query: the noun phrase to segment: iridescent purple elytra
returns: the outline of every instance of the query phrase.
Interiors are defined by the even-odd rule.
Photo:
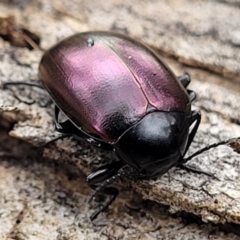
[[[162,61],[156,53],[141,43],[130,38],[119,34],[107,32],[87,32],[74,35],[62,41],[47,51],[43,57],[40,66],[40,78],[44,86],[48,91],[58,106],[73,122],[76,126],[81,127],[84,131],[97,136],[107,142],[115,142],[122,133],[145,116],[150,111],[158,110],[168,112],[179,112],[188,116],[191,111],[191,106],[189,98],[185,88],[180,84],[176,77],[172,72]]]

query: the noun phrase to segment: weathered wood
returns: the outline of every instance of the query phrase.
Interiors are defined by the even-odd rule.
[[[0,131],[0,149],[9,150],[17,155],[28,152],[28,154],[32,156],[27,159],[21,158],[0,157],[0,193],[1,197],[0,206],[0,237],[2,240],[7,239],[39,239],[43,240],[54,239],[79,239],[83,240],[92,239],[140,239],[144,240],[165,239],[200,239],[207,240],[211,236],[216,239],[225,240],[236,240],[240,238],[233,234],[225,234],[217,227],[210,224],[201,224],[198,219],[186,217],[184,221],[177,215],[169,216],[168,208],[150,201],[142,201],[142,197],[128,187],[121,189],[121,193],[114,204],[106,214],[102,214],[96,222],[99,226],[93,226],[89,218],[98,205],[94,202],[90,204],[88,202],[91,192],[85,181],[85,177],[80,174],[74,165],[69,165],[57,164],[53,161],[43,159],[39,160],[34,157],[34,150],[30,145],[15,139],[11,139],[6,136],[6,132]]]
[[[182,65],[170,58],[164,58],[177,74],[181,74],[186,71],[190,72],[193,80],[190,87],[198,93],[198,101],[193,105],[202,111],[203,119],[200,129],[190,150],[192,153],[207,144],[232,137],[240,136],[239,86],[240,52],[238,34],[239,30],[240,10],[234,6],[232,2],[213,2],[202,1],[196,4],[186,0],[179,1],[153,1],[143,2],[135,1],[131,2],[131,6],[121,1],[104,1],[100,4],[95,1],[83,2],[72,6],[60,1],[49,3],[42,3],[42,11],[33,3],[26,6],[24,11],[20,11],[18,5],[10,7],[0,3],[0,15],[14,14],[19,22],[27,28],[41,36],[42,42],[41,46],[44,50],[64,37],[77,32],[96,29],[100,30],[117,30],[136,37],[153,46],[161,53],[165,53],[190,66]],[[212,179],[206,176],[190,173],[177,169],[173,169],[162,177],[156,180],[132,182],[132,188],[137,191],[145,198],[170,206],[170,212],[185,211],[200,216],[205,222],[240,224],[240,187],[239,183],[240,173],[240,156],[227,147],[219,147],[194,159],[190,164],[199,168],[215,173],[220,180]],[[41,108],[37,103],[29,106],[16,100],[10,91],[0,90],[0,113],[3,120],[16,123],[10,135],[38,145],[53,138],[56,134],[53,128],[53,108]],[[26,49],[13,47],[6,42],[0,39],[0,83],[15,80],[37,80],[38,64],[42,54],[40,50],[31,51]],[[65,139],[45,150],[44,155],[52,159],[73,163],[86,174],[87,174],[100,163],[113,159],[111,155],[101,154],[95,149],[85,148],[75,141]],[[23,93],[24,99],[49,98],[45,92],[35,89],[25,88]],[[119,217],[119,211],[116,215],[102,216],[107,219],[115,219]],[[24,173],[12,162],[18,176]],[[120,206],[117,201],[112,207],[113,211]],[[186,228],[190,240],[192,236],[190,229]],[[208,69],[213,73],[201,70],[197,67]],[[29,166],[28,171],[35,171],[36,168]],[[9,171],[4,179],[12,177]],[[107,236],[113,237],[114,233],[110,234],[109,228]],[[138,224],[135,220],[131,220],[132,225]],[[164,234],[157,229],[155,233]],[[173,233],[172,238],[179,239]],[[80,234],[77,229],[74,235]],[[227,79],[220,75],[231,77]],[[86,200],[77,206],[85,204]],[[152,209],[150,215],[155,214]],[[1,172],[6,171],[4,167]],[[139,227],[136,232],[141,231]]]
[[[240,50],[239,5],[238,1],[233,1],[229,0],[223,1],[191,1],[187,0],[159,1],[142,1],[134,0],[128,3],[121,0],[109,1],[111,0],[103,1],[92,0],[87,2],[82,1],[73,3],[62,1],[53,1],[50,3],[44,3],[39,0],[39,4],[30,4],[22,3],[24,9],[24,13],[18,9],[18,5],[9,7],[2,5],[0,11],[5,14],[11,13],[29,29],[38,33],[42,38],[42,47],[46,48],[56,43],[59,39],[70,35],[75,32],[90,30],[115,30],[123,32],[136,37],[146,42],[161,51],[169,54],[177,58],[178,60],[191,66],[202,67],[220,73],[225,76],[233,76],[239,80],[240,64]],[[41,5],[41,12],[38,10]]]

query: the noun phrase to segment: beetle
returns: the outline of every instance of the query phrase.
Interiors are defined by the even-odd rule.
[[[201,115],[199,111],[191,110],[191,103],[196,98],[196,93],[186,88],[191,80],[189,74],[185,73],[181,76],[177,77],[161,59],[157,53],[142,43],[127,36],[116,33],[95,31],[80,33],[66,38],[45,52],[39,66],[39,76],[43,86],[47,90],[55,104],[55,126],[57,131],[63,134],[62,137],[72,136],[78,140],[85,140],[94,146],[114,151],[117,155],[116,160],[101,167],[89,175],[87,179],[89,186],[97,192],[101,191],[111,198],[91,216],[91,221],[95,218],[112,203],[119,193],[117,188],[108,186],[117,179],[123,176],[134,179],[145,179],[159,177],[175,166],[198,173],[202,173],[212,176],[212,174],[187,166],[186,163],[195,156],[213,147],[228,143],[228,141],[224,141],[205,147],[188,158],[184,158],[193,140],[201,121]],[[59,117],[60,110],[69,118],[65,122],[60,122]]]

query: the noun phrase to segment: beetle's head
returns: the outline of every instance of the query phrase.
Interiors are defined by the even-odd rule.
[[[171,167],[175,166],[184,155],[187,143],[189,130],[189,122],[187,116],[181,113],[175,112],[151,112],[145,116],[137,123],[127,130],[118,140],[114,145],[115,150],[119,157],[126,163],[139,171],[139,172],[148,177],[156,177],[161,175],[168,171]]]

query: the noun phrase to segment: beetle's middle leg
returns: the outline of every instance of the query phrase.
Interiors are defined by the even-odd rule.
[[[91,145],[99,148],[107,150],[111,150],[113,149],[112,145],[105,142],[99,139],[93,137],[89,134],[76,127],[70,120],[65,120],[67,121],[60,122],[59,119],[60,110],[56,104],[55,107],[55,127],[56,131],[57,131],[65,136],[65,137],[70,136],[79,141],[84,140],[87,142],[91,143]]]

